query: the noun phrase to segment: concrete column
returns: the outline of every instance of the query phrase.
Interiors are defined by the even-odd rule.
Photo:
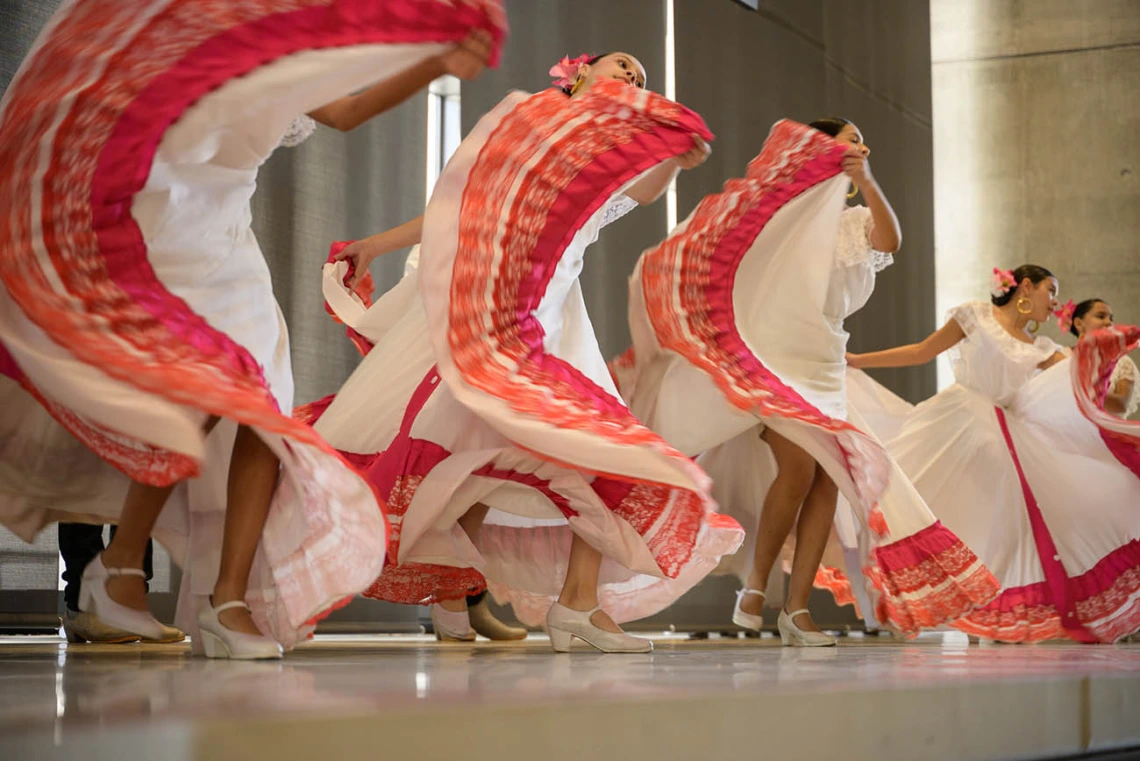
[[[1010,268],[1029,261],[1050,268],[1060,279],[1062,301],[1099,297],[1110,301],[1120,322],[1140,322],[1140,0],[930,0],[935,191],[936,295],[939,325],[948,308],[969,299],[986,297],[992,267]],[[1072,336],[1061,337],[1054,323],[1042,329],[1047,335],[1071,345]],[[948,366],[940,368],[940,386],[950,380]]]

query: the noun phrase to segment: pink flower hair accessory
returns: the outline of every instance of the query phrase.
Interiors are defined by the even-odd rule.
[[[1076,304],[1071,299],[1052,314],[1057,318],[1059,329],[1063,332],[1068,331],[1072,325],[1073,321],[1073,316],[1076,309]]]
[[[1018,285],[1012,270],[1003,270],[993,267],[993,288],[990,294],[996,298],[1003,296]]]
[[[549,70],[549,75],[555,78],[552,84],[557,87],[564,89],[573,85],[577,78],[580,70],[591,58],[590,54],[583,53],[576,58],[572,59],[567,56],[563,58]]]

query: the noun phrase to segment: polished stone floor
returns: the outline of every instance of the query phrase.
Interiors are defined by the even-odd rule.
[[[1060,645],[969,645],[961,635],[933,635],[907,645],[887,639],[845,639],[837,649],[781,649],[776,639],[691,641],[662,636],[653,655],[553,654],[543,637],[510,644],[443,645],[424,637],[321,637],[275,663],[233,663],[191,658],[188,646],[66,645],[51,637],[0,637],[0,758],[291,758],[339,747],[334,758],[384,758],[415,751],[421,758],[453,758],[446,754],[468,745],[466,758],[584,757],[573,749],[584,745],[601,754],[612,742],[625,749],[624,759],[692,756],[763,736],[767,751],[782,745],[807,753],[830,742],[850,746],[845,758],[869,757],[922,758],[1011,758],[1140,744],[1140,645],[1094,646]],[[85,747],[110,754],[90,756]]]

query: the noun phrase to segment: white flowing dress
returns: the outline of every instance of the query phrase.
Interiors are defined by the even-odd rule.
[[[709,572],[743,538],[739,525],[714,513],[703,472],[639,424],[621,403],[589,319],[578,279],[586,249],[602,227],[633,206],[620,190],[648,169],[691,145],[690,132],[704,132],[698,117],[667,100],[618,83],[605,83],[569,103],[558,91],[510,95],[478,123],[446,166],[427,209],[418,267],[371,307],[343,287],[344,265],[326,265],[324,289],[331,311],[374,346],[335,398],[305,412],[321,435],[364,467],[387,502],[393,533],[388,565],[366,595],[390,601],[417,604],[462,597],[487,585],[498,601],[511,603],[524,623],[540,623],[563,583],[572,531],[604,553],[598,599],[618,622],[644,617],[665,607]],[[474,544],[456,521],[477,502],[491,508]],[[560,129],[567,118],[578,120],[572,133]],[[607,146],[606,159],[598,163],[593,153]],[[537,223],[546,230],[545,237],[527,225]]]
[[[864,612],[909,634],[952,620],[995,595],[996,582],[974,555],[933,516],[876,439],[847,404],[844,319],[865,305],[873,291],[877,273],[893,260],[870,245],[871,213],[866,207],[844,208],[843,196],[849,181],[838,173],[843,147],[816,130],[786,120],[775,125],[762,153],[750,164],[746,178],[729,181],[721,193],[710,196],[659,246],[644,253],[631,282],[630,317],[634,351],[613,364],[634,414],[709,472],[719,506],[749,530],[756,530],[764,499],[778,471],[761,433],[766,426],[807,450],[835,481],[843,497],[837,513],[835,540],[815,583],[832,590],[840,603],[851,603],[866,590]],[[747,577],[752,561],[751,547],[726,560],[721,569]],[[780,598],[775,579],[768,584],[773,604]]]
[[[1091,404],[1097,390],[1107,387],[1104,368],[1127,348],[1120,329],[1080,341],[1072,356],[1041,372],[1037,367],[1061,349],[1045,336],[1027,344],[1008,333],[995,318],[992,304],[978,300],[954,308],[949,315],[967,335],[951,352],[956,383],[913,409],[897,398],[888,409],[868,405],[867,419],[887,421],[882,430],[892,454],[939,519],[977,553],[1002,583],[1001,596],[955,624],[963,630],[982,637],[1021,642],[1066,637],[1083,641],[1111,642],[1140,628],[1140,458],[1135,455],[1140,426],[1109,415]],[[860,385],[873,390],[876,384],[861,373]],[[879,386],[879,399],[889,398]]]

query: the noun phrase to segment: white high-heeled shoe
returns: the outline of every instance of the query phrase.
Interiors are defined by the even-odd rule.
[[[137,610],[115,602],[106,591],[106,579],[115,576],[136,576],[146,580],[146,574],[142,569],[104,567],[101,554],[89,562],[83,573],[80,590],[79,607],[81,611],[94,614],[107,626],[136,634],[145,639],[161,639],[164,635],[164,627],[147,611]]]
[[[636,637],[623,633],[616,633],[603,630],[592,623],[591,618],[593,614],[602,609],[600,605],[588,611],[578,611],[555,602],[547,616],[546,627],[554,652],[565,653],[570,652],[571,641],[576,637],[598,650],[607,653],[647,653],[653,651],[653,641]]]
[[[782,609],[777,623],[781,639],[784,646],[802,647],[831,647],[837,645],[837,640],[833,637],[822,632],[801,630],[794,622],[794,618],[800,615],[810,613],[806,608],[789,613],[786,609]]]
[[[762,614],[752,614],[744,612],[741,608],[742,599],[746,595],[756,595],[766,601],[766,592],[754,589],[744,588],[738,590],[732,620],[734,624],[748,630],[759,632],[763,624],[763,618]]]
[[[254,635],[230,629],[220,622],[218,615],[226,610],[240,607],[249,610],[249,606],[243,601],[235,600],[213,607],[206,607],[199,612],[198,619],[200,634],[204,651],[208,658],[243,660],[282,659],[282,648],[278,642],[262,635]]]
[[[468,610],[459,612],[447,610],[437,603],[431,605],[430,612],[432,624],[437,641],[460,642],[473,642],[477,638],[471,624]]]

